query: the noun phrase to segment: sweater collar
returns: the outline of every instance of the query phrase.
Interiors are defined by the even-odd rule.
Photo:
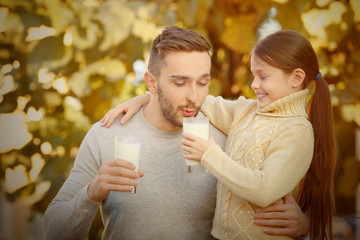
[[[306,101],[307,95],[309,91],[308,89],[304,89],[304,90],[299,91],[289,95],[277,100],[272,103],[261,109],[257,108],[257,114],[259,115],[275,117],[296,117],[303,116],[307,117],[306,108]]]

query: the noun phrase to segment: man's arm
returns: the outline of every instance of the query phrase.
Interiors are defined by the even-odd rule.
[[[102,163],[101,159],[100,148],[96,140],[94,126],[88,133],[82,143],[77,154],[74,165],[69,177],[65,182],[56,196],[50,204],[45,213],[44,220],[44,233],[45,239],[85,239],[94,218],[102,200],[106,198],[110,191],[131,191],[133,187],[137,185],[136,180],[139,175],[143,175],[141,171],[137,174],[134,170],[135,168],[130,162],[118,159],[114,160],[109,160]]]
[[[303,238],[307,236],[308,232],[308,222],[307,218],[290,193],[283,198],[285,204],[273,204],[263,208],[259,208],[254,216],[255,223],[260,226],[264,226],[264,232],[269,235],[288,236],[295,238]]]
[[[91,129],[82,142],[75,160],[74,166],[71,171],[69,176],[55,197],[49,205],[44,216],[44,233],[45,239],[85,239],[100,204],[91,200],[88,196],[87,189],[90,182],[94,179],[101,164],[100,161],[100,153],[97,145],[96,144],[94,130]]]

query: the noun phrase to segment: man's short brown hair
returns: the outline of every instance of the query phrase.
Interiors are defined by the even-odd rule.
[[[194,51],[203,52],[209,52],[211,47],[209,43],[205,39],[205,38],[198,33],[192,30],[184,29],[177,26],[172,26],[164,29],[161,34],[157,36],[157,37],[153,42],[152,48],[150,53],[150,57],[148,67],[149,71],[156,77],[160,77],[160,71],[163,59],[168,53],[173,52],[190,52]]]

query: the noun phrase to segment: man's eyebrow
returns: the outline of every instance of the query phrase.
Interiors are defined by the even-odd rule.
[[[190,77],[185,75],[176,74],[172,74],[171,76],[170,74],[170,78],[175,79],[187,80],[191,78]],[[202,74],[199,78],[200,79],[207,78],[211,78],[211,74],[209,73],[204,73],[206,74]]]
[[[202,75],[201,75],[200,79],[207,78],[211,78],[211,74],[210,73],[206,73]]]
[[[185,75],[173,74],[169,76],[171,77],[169,78],[176,79],[180,79],[185,80],[190,79],[190,77]]]

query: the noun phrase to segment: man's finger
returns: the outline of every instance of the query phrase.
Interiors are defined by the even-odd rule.
[[[272,212],[258,212],[253,216],[255,220],[256,219],[291,219],[292,217],[288,212],[284,211],[274,211]]]
[[[292,236],[294,234],[292,229],[282,228],[264,228],[263,232],[267,234],[267,235],[284,236]]]
[[[110,191],[125,192],[131,191],[135,188],[133,187],[135,186],[125,185],[112,184],[110,185],[109,186]]]
[[[132,163],[129,161],[128,161],[121,159],[113,159],[115,160],[111,160],[104,162],[108,165],[112,167],[123,167],[133,170],[137,169],[136,168],[136,166]]]
[[[257,214],[258,213],[273,212],[283,212],[288,210],[288,205],[282,204],[273,204],[266,207],[262,208],[260,208],[256,209]]]
[[[105,176],[103,177],[107,179],[106,180],[104,179],[108,184],[111,184],[111,186],[116,185],[136,186],[138,185],[138,181],[135,179],[131,179],[126,177],[116,176]],[[110,188],[110,190],[114,190],[112,189]]]
[[[268,227],[288,227],[292,226],[293,223],[290,221],[278,219],[262,219],[258,220],[255,220],[255,224],[259,226]]]
[[[290,194],[288,194],[283,197],[284,203],[296,203],[296,202],[293,196],[291,195],[293,194],[288,193]]]

